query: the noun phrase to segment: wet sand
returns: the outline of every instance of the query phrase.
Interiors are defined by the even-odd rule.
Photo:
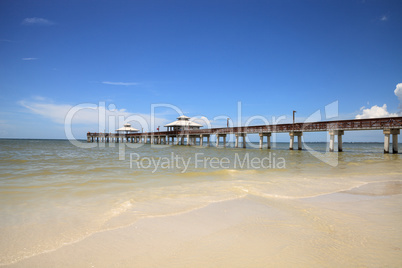
[[[180,214],[168,216],[144,218],[127,227],[96,233],[76,243],[64,246],[54,251],[41,254],[21,261],[9,267],[341,267],[402,267],[402,229],[400,225],[402,218],[402,183],[398,181],[391,182],[371,183],[347,191],[309,198],[295,199],[272,199],[253,196],[211,204],[203,208]]]

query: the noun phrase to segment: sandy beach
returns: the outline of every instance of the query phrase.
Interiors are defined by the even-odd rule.
[[[210,204],[206,207],[175,215],[144,218],[126,227],[96,233],[78,242],[64,246],[56,250],[38,255],[15,264],[9,267],[341,267],[400,267],[402,263],[402,232],[400,225],[402,218],[402,206],[394,206],[395,202],[402,205],[402,183],[398,181],[372,183],[347,191],[310,198],[279,200],[262,198],[249,195],[243,198]]]

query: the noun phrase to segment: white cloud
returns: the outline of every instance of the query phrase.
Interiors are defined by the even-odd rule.
[[[124,109],[116,109],[114,105],[110,105],[105,107],[104,103],[95,104],[87,103],[74,106],[69,104],[57,104],[49,102],[46,98],[40,97],[39,99],[35,97],[34,101],[20,101],[19,104],[28,109],[31,113],[39,115],[52,121],[55,123],[65,125],[66,119],[69,115],[71,118],[72,128],[76,129],[77,127],[87,126],[87,131],[108,131],[112,132],[123,125],[123,123],[128,122],[135,128],[146,131],[152,131],[151,120],[151,116],[146,114],[132,113],[129,112]],[[168,121],[167,119],[160,117],[154,117],[154,127],[165,125]]]
[[[58,105],[50,103],[42,103],[32,102],[20,101],[19,104],[28,109],[33,113],[36,114],[40,115],[51,120],[56,123],[64,124],[64,120],[66,115],[68,112],[72,107],[71,105]],[[85,119],[83,122],[87,122],[88,123]],[[80,119],[79,122],[81,121]]]
[[[385,15],[383,16],[382,16],[380,20],[383,21],[387,21],[388,19],[389,18]]]
[[[133,82],[116,82],[104,81],[101,83],[109,85],[128,86],[132,86],[139,85],[139,83]]]
[[[395,94],[398,98],[400,103],[399,104],[399,109],[401,109],[402,111],[402,83],[398,83],[396,86],[396,89],[394,91]]]
[[[398,116],[398,114],[396,113],[389,113],[387,110],[387,105],[385,104],[381,107],[375,105],[370,108],[365,108],[364,106],[360,109],[362,112],[362,113],[358,115],[357,114],[355,118],[357,119],[372,118],[391,117]]]
[[[34,18],[25,18],[22,22],[23,25],[40,25],[49,26],[55,24],[51,21],[43,18],[32,17]]]
[[[391,113],[387,111],[387,106],[385,103],[382,107],[375,105],[370,108],[362,107],[360,108],[361,114],[356,115],[356,119],[370,118],[391,117],[401,116],[402,115],[402,83],[398,83],[394,91],[395,95],[397,96],[400,103],[399,104],[399,108],[401,111],[398,113]]]
[[[39,58],[22,58],[22,60],[27,61],[36,60]]]

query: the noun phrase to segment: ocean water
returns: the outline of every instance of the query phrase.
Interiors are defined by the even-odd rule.
[[[372,265],[384,264],[381,255],[386,257],[389,266],[401,265],[401,232],[402,154],[383,154],[383,143],[344,143],[342,153],[326,153],[327,143],[303,144],[311,149],[288,151],[288,144],[282,143],[272,144],[272,150],[253,148],[224,148],[189,146],[137,145],[129,147],[125,144],[90,144],[94,148],[80,148],[64,140],[0,140],[0,265],[17,265],[37,256],[51,253],[86,240],[97,234],[110,232],[131,226],[144,219],[169,217],[189,213],[216,204],[247,198],[254,198],[270,207],[289,214],[299,225],[300,237],[284,238],[283,242],[296,241],[303,243],[314,236],[322,256],[339,255],[331,266],[336,266],[344,253],[327,245],[335,243],[340,247],[356,247],[356,250],[380,230],[386,232],[382,236],[385,241],[377,241],[379,247],[367,252],[379,252]],[[367,209],[367,213],[386,213],[386,220],[376,222],[352,212],[339,216],[342,226],[363,225],[370,221],[373,225],[365,231],[365,235],[335,237],[322,234],[322,225],[314,226],[314,215],[304,213],[312,206],[329,217],[333,211],[328,208],[344,200],[363,193],[368,184],[374,186],[366,194],[374,204],[383,204]],[[272,227],[285,233],[291,223],[281,217]],[[299,253],[314,260],[316,252]],[[355,259],[357,265],[370,266],[370,262],[360,262]],[[330,205],[324,209],[318,207],[326,202]],[[285,267],[293,263],[280,263]],[[351,194],[338,196],[347,191]],[[258,147],[249,143],[248,147]],[[345,239],[341,244],[338,239]],[[325,199],[318,203],[319,198]]]

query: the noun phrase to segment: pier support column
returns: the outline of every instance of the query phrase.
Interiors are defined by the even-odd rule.
[[[210,137],[208,134],[207,139],[207,147],[210,147]]]
[[[271,138],[271,134],[270,132],[267,136],[267,149],[271,149],[271,141],[270,136]]]
[[[393,147],[393,152],[394,154],[398,153],[398,136],[399,132],[398,134],[394,134],[392,135]]]
[[[398,153],[398,134],[400,134],[400,130],[398,129],[384,129],[383,134],[384,132],[384,153],[389,153],[390,141],[390,137],[392,134],[392,141],[393,147],[392,145],[393,153]]]
[[[330,152],[334,152],[335,135],[337,135],[338,145],[338,152],[342,152],[342,135],[344,135],[344,131],[342,130],[331,130],[329,131],[330,139],[330,146],[329,148]]]
[[[226,147],[226,138],[227,134],[216,134],[217,144],[216,142],[216,147],[220,146],[219,145],[219,141],[220,137],[223,137],[223,147]]]
[[[191,145],[190,136],[188,133],[186,137],[187,141],[187,144],[188,146]]]
[[[200,138],[200,145],[202,148],[203,144],[203,136],[201,133]]]
[[[244,133],[239,133],[235,134],[236,139],[235,142],[235,148],[238,148],[239,138],[240,137],[242,137],[243,147],[244,148],[246,148],[246,134]]]
[[[390,134],[384,133],[384,153],[389,153],[390,138]],[[384,131],[385,133],[385,130]]]
[[[297,136],[298,144],[298,150],[302,150],[302,140],[301,135],[299,136]]]
[[[294,142],[294,137],[292,134],[290,137],[290,141],[289,150],[293,150]]]
[[[260,149],[264,148],[263,147],[263,139],[265,135],[267,138],[267,149],[270,149],[271,148],[270,141],[271,133],[259,133],[260,139]]]
[[[334,152],[334,135],[330,135],[330,139],[329,150],[330,152]]]
[[[291,132],[289,133],[290,137],[290,142],[289,149],[292,150],[293,150],[294,144],[294,137],[297,136],[298,140],[298,150],[302,150],[302,141],[301,143],[302,132],[298,131],[299,132]]]

